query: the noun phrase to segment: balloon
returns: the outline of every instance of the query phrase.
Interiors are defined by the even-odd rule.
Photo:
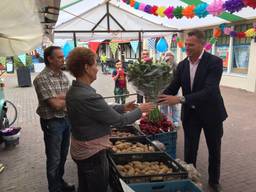
[[[162,38],[157,42],[156,49],[158,52],[166,52],[168,48],[168,45],[166,40],[164,39],[166,38]]]

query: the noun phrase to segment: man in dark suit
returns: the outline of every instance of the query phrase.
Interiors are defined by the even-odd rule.
[[[199,141],[202,128],[204,132],[209,153],[209,165],[208,169],[209,177],[209,185],[216,191],[221,191],[221,188],[219,184],[221,157],[221,139],[223,135],[223,121],[227,118],[227,114],[221,94],[219,86],[223,70],[223,64],[221,59],[209,53],[204,50],[205,39],[204,32],[197,30],[195,30],[188,33],[185,43],[187,56],[184,60],[179,63],[176,73],[172,82],[158,98],[159,103],[174,105],[178,103],[182,103],[182,122],[184,130],[184,158],[187,163],[193,163],[196,167],[196,161]],[[183,96],[181,97],[176,96],[180,87],[182,88]]]

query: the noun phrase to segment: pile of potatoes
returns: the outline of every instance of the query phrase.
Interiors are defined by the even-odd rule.
[[[114,145],[112,146],[112,150],[116,153],[128,152],[129,153],[140,153],[151,152],[155,152],[155,148],[153,146],[145,144],[139,143],[140,142],[133,143],[122,140],[120,141],[116,141]]]
[[[152,162],[146,162],[148,161],[143,162],[139,161],[132,161],[127,164],[123,165],[117,165],[117,168],[121,175],[124,176],[139,176],[154,175],[165,174],[169,174],[173,172],[172,168],[167,167],[164,163],[156,161]]]
[[[127,137],[136,136],[134,134],[127,131],[119,131],[116,129],[112,129],[111,133],[111,137],[119,137],[124,138],[122,137]]]

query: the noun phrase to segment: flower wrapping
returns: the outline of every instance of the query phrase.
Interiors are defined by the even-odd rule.
[[[169,84],[173,76],[173,72],[175,65],[171,66],[165,63],[140,62],[136,62],[132,64],[129,64],[128,69],[128,81],[131,82],[135,89],[138,93],[143,95],[145,98],[147,102],[156,102],[157,98],[157,97]]]

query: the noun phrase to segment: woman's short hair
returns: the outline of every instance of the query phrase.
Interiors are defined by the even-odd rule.
[[[70,52],[67,59],[67,65],[68,69],[73,76],[77,78],[83,76],[85,73],[85,65],[93,65],[95,61],[96,55],[91,49],[81,47],[77,47]]]

